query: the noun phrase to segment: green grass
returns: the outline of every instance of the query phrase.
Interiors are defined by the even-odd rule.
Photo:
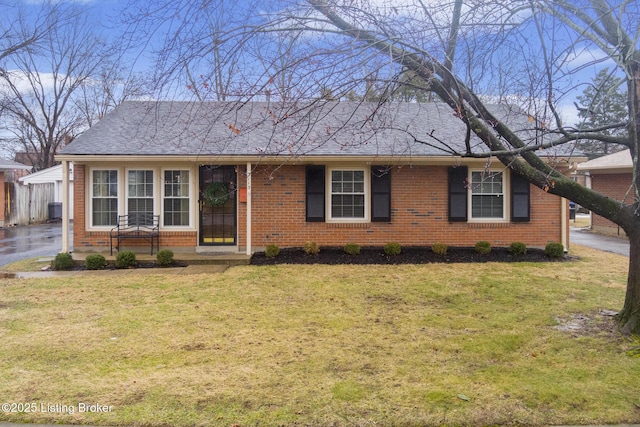
[[[0,421],[80,423],[99,425],[374,425],[614,424],[640,422],[640,358],[631,356],[639,341],[620,337],[607,320],[597,315],[599,309],[620,309],[624,298],[626,257],[580,248],[582,260],[570,263],[391,266],[312,266],[236,267],[216,275],[171,275],[105,276],[0,281],[0,394],[2,402],[31,402],[75,406],[82,402],[112,406],[109,413],[0,413]],[[563,331],[556,327],[577,315],[590,317],[582,331]]]

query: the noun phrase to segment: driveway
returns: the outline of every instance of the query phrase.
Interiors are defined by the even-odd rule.
[[[0,268],[5,265],[24,259],[36,257],[54,256],[59,253],[62,247],[62,226],[60,222],[55,223],[0,228]]]
[[[590,247],[604,251],[611,252],[623,255],[628,256],[630,252],[629,247],[629,241],[625,238],[621,238],[613,236],[606,236],[591,232],[587,229],[582,228],[570,227],[570,243]]]

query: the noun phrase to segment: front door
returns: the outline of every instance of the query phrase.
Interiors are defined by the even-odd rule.
[[[199,245],[235,245],[237,232],[236,193],[236,174],[234,166],[224,166],[202,165],[199,170]]]

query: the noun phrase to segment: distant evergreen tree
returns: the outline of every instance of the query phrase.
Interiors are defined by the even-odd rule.
[[[599,72],[590,84],[577,99],[580,104],[578,108],[578,115],[582,120],[579,124],[580,129],[588,130],[621,123],[628,119],[627,104],[627,94],[625,90],[621,91],[620,89],[626,87],[622,78],[611,75],[609,70],[605,68]],[[620,145],[601,142],[590,141],[579,143],[578,147],[591,159],[619,151],[625,147]],[[626,131],[625,126],[602,130],[601,134],[612,135],[624,134]]]

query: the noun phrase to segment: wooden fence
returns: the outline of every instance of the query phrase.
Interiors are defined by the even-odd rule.
[[[46,222],[49,218],[49,203],[55,202],[55,184],[49,183],[22,185],[18,183],[5,182],[5,224],[10,225],[25,225]]]

